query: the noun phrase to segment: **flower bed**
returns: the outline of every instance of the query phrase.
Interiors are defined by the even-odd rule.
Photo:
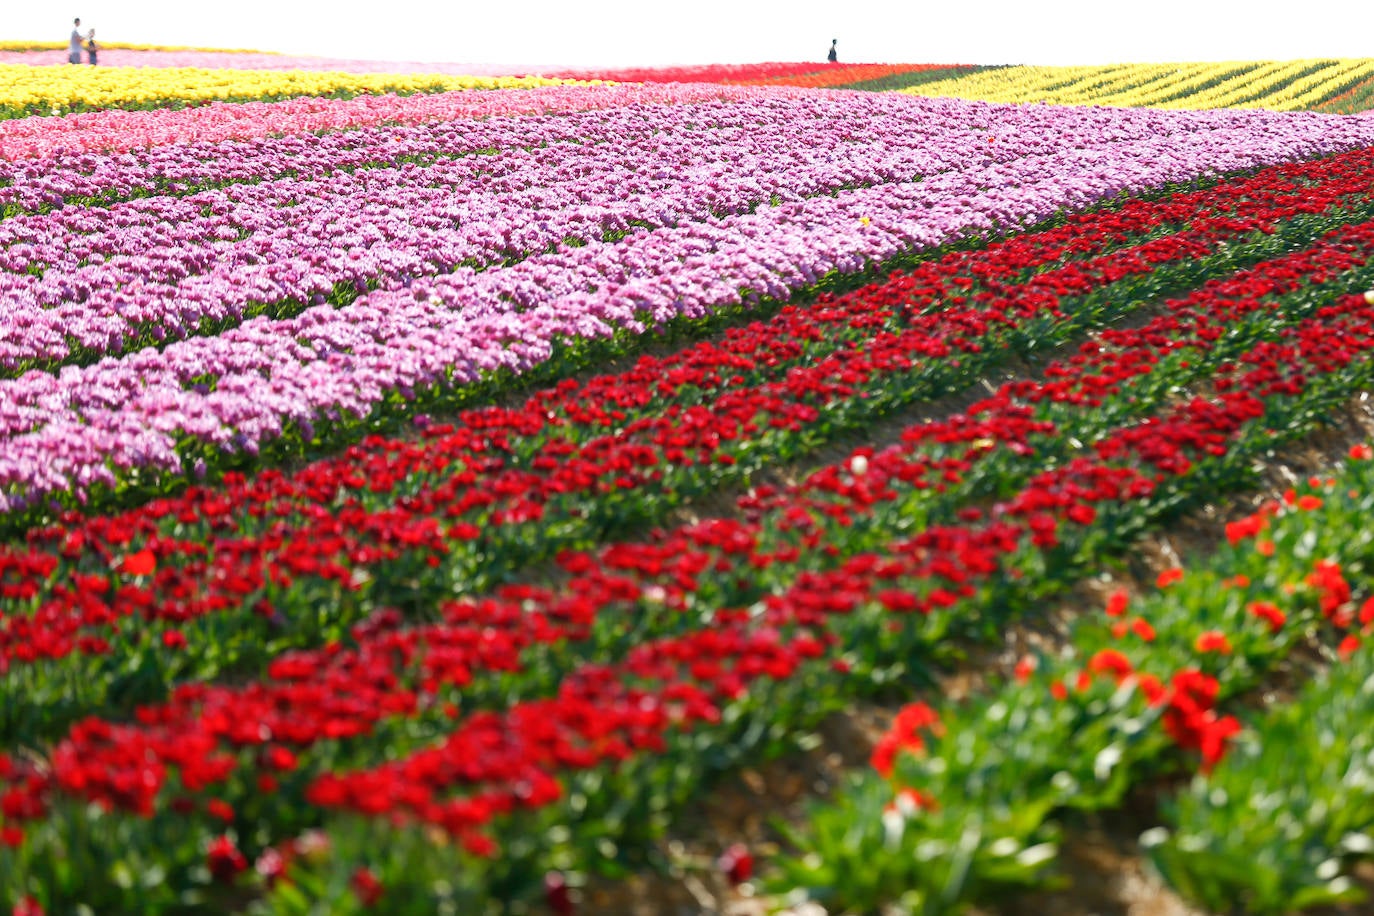
[[[921,95],[946,96],[1007,102],[1046,102],[1069,105],[1149,106],[1158,108],[1191,109],[1234,107],[1291,111],[1302,110],[1355,111],[1364,99],[1359,87],[1367,84],[1374,62],[1368,59],[1313,60],[1083,66],[1069,67],[1049,66],[1000,68],[961,74],[935,82],[923,82],[907,90]]]
[[[493,271],[464,266],[445,273],[419,256],[428,243],[449,248],[450,234],[436,231],[427,243],[402,216],[406,242],[392,255],[369,248],[388,234],[368,225],[352,251],[340,250],[336,275],[317,269],[313,249],[289,261],[250,265],[264,289],[235,292],[208,273],[206,297],[308,300],[331,279],[359,285],[393,272],[388,285],[341,308],[327,304],[291,308],[281,321],[263,315],[209,338],[195,338],[52,374],[34,372],[0,382],[0,510],[23,511],[48,498],[163,486],[222,454],[255,453],[281,440],[311,443],[314,429],[365,430],[388,412],[424,409],[421,391],[438,400],[499,370],[517,375],[549,361],[564,347],[641,332],[677,319],[696,319],[762,297],[782,299],[832,273],[851,273],[904,253],[1047,218],[1060,210],[1209,174],[1358,145],[1368,122],[1315,116],[1210,113],[1199,115],[1012,109],[855,95],[817,102],[852,117],[855,107],[950,117],[954,126],[936,129],[935,154],[949,164],[972,147],[985,149],[977,158],[918,182],[903,181],[902,171],[877,169],[858,184],[827,169],[816,194],[715,218],[681,218],[651,195],[617,220],[650,221],[624,237],[582,239]],[[494,255],[548,243],[528,212],[516,239],[504,234]],[[1100,146],[1057,151],[1054,139],[1068,133],[1086,143],[1095,130]],[[1016,140],[996,143],[997,116],[1017,120]],[[725,210],[747,209],[748,195],[737,204],[721,198]],[[439,261],[451,268],[462,256],[454,251]]]
[[[905,404],[966,384],[1013,350],[1042,349],[1130,311],[1111,304],[1186,285],[1210,269],[1230,271],[1348,220],[1366,153],[1313,164],[1271,169],[1244,180],[1074,219],[1064,228],[1011,239],[976,254],[954,253],[916,272],[842,297],[822,309],[784,309],[774,320],[733,331],[726,346],[706,342],[670,358],[642,358],[631,371],[545,391],[518,409],[469,411],[452,426],[426,432],[424,444],[377,439],[289,478],[272,473],[233,481],[227,491],[199,490],[115,517],[33,531],[26,551],[1,555],[4,593],[33,611],[0,654],[10,666],[82,653],[91,659],[48,672],[46,684],[22,676],[6,698],[8,727],[31,737],[34,721],[59,722],[75,704],[92,711],[108,700],[111,667],[140,669],[144,691],[191,673],[202,678],[244,663],[240,653],[319,641],[318,605],[346,624],[373,606],[418,602],[406,579],[430,562],[438,589],[481,587],[531,561],[550,561],[558,551],[659,515],[668,507],[766,469],[767,459],[794,456]],[[189,637],[183,625],[232,609],[261,631],[227,640],[219,623]],[[1284,225],[1325,197],[1336,206],[1299,231]],[[117,621],[137,611],[146,624],[125,633]],[[981,304],[932,308],[940,297]],[[152,567],[131,574],[128,565],[136,555]],[[1290,193],[1300,186],[1305,194],[1297,210]],[[134,661],[148,651],[157,661]]]
[[[1360,839],[1371,825],[1360,783],[1341,785],[1364,764],[1362,719],[1369,675],[1362,639],[1374,618],[1366,571],[1372,555],[1367,537],[1350,538],[1374,492],[1367,445],[1351,450],[1351,465],[1330,478],[1315,477],[1254,514],[1226,525],[1227,539],[1210,558],[1164,572],[1146,595],[1113,592],[1102,615],[1088,615],[1071,625],[1063,652],[1023,657],[1013,678],[967,703],[938,710],[923,704],[904,710],[873,756],[874,773],[858,776],[835,804],[817,808],[776,880],[784,887],[809,886],[825,903],[858,908],[901,899],[907,905],[948,911],[1016,887],[1052,881],[1060,815],[1065,811],[1111,809],[1132,786],[1180,766],[1199,774],[1166,813],[1177,829],[1151,828],[1142,839],[1168,879],[1188,896],[1217,911],[1241,903],[1247,912],[1274,913],[1364,899],[1341,865],[1371,851]],[[1316,632],[1336,664],[1296,700],[1264,714],[1248,730],[1227,709],[1240,692],[1259,686]]]
[[[469,75],[369,73],[290,70],[214,70],[191,67],[172,68],[37,66],[0,63],[0,119],[52,115],[113,108],[139,110],[221,101],[266,101],[313,95],[352,96],[367,93],[408,93],[527,87],[556,84],[562,81],[533,77],[494,77]]]
[[[1300,431],[1370,370],[1355,354],[1368,346],[1373,308],[1360,297],[1330,298],[1329,288],[1369,282],[1362,256],[1374,227],[1362,224],[1332,232],[1317,244],[1199,288],[1136,331],[1111,330],[1040,383],[1013,382],[965,416],[913,426],[899,449],[853,456],[788,492],[754,494],[741,504],[750,520],[698,522],[643,546],[627,544],[559,557],[570,578],[556,591],[521,585],[449,605],[440,625],[399,629],[400,616],[384,611],[352,632],[353,645],[279,657],[266,680],[235,688],[185,684],[166,703],[141,708],[138,725],[82,721],[57,743],[47,776],[15,763],[14,807],[42,818],[21,845],[43,880],[46,842],[71,843],[60,825],[81,814],[60,797],[74,794],[151,817],[108,821],[136,850],[149,841],[130,839],[152,825],[172,839],[157,860],[188,879],[220,822],[233,821],[237,837],[289,834],[319,820],[311,806],[430,820],[463,839],[467,854],[437,846],[392,870],[364,855],[354,815],[334,823],[335,852],[326,865],[347,877],[362,868],[399,893],[421,893],[461,855],[464,887],[478,896],[537,875],[561,855],[595,868],[599,841],[620,842],[671,808],[711,766],[685,763],[703,740],[729,758],[803,727],[891,665],[936,656],[950,633],[995,633],[989,611],[1054,587],[1188,495],[1236,485],[1251,456]],[[1213,398],[1171,406],[1167,396],[1190,377],[1217,390]],[[565,803],[582,812],[566,844],[529,846],[567,817]],[[991,508],[972,506],[948,487],[978,480],[998,498]],[[241,847],[212,847],[210,873],[228,877]],[[463,712],[486,694],[487,682],[510,704],[501,710]],[[1092,442],[1095,459],[1074,458],[1068,442]],[[119,895],[84,875],[81,893]],[[632,800],[632,815],[613,813],[615,800]],[[118,775],[131,765],[145,774],[140,782]],[[499,832],[501,856],[480,829]],[[358,766],[380,755],[398,762]]]
[[[42,159],[80,152],[122,152],[188,144],[208,144],[374,127],[381,125],[412,125],[460,120],[601,109],[638,104],[677,104],[748,97],[750,90],[712,86],[666,86],[660,88],[562,85],[527,89],[491,89],[480,92],[442,92],[407,95],[367,94],[345,99],[308,96],[273,102],[212,102],[189,108],[160,108],[143,111],[110,110],[46,117],[0,120],[0,160]],[[9,183],[26,174],[22,165],[1,166],[0,176]],[[63,193],[100,195],[109,183],[82,189],[63,187]],[[37,174],[50,175],[59,162],[45,162]],[[30,200],[39,209],[52,205],[42,194]],[[137,179],[141,172],[132,170],[122,181]],[[142,158],[143,168],[152,168],[156,163]],[[12,196],[5,203],[14,207]]]
[[[236,136],[219,108],[165,122],[175,145],[138,133],[129,152],[67,153],[5,164],[0,243],[5,356],[0,411],[0,899],[21,911],[472,912],[539,901],[568,913],[579,873],[620,874],[651,861],[653,844],[718,774],[793,748],[825,716],[877,691],[913,690],[972,643],[996,647],[1009,627],[1191,506],[1243,492],[1273,448],[1309,432],[1374,378],[1372,122],[1332,116],[1069,109],[702,83],[699,87],[541,89],[454,107],[452,98],[254,107]],[[1335,634],[1353,654],[1365,539],[1339,536],[1364,499],[1351,476],[1240,523],[1229,549],[1071,626],[1064,654],[1025,660],[985,697],[909,708],[875,756],[875,770],[817,814],[771,880],[840,908],[950,911],[1050,879],[1065,809],[1111,811],[1128,788],[1164,772],[1200,771],[1151,855],[1192,896],[1278,908],[1351,892],[1331,858],[1360,852],[1317,817],[1300,841],[1322,851],[1262,889],[1237,877],[1205,883],[1195,846],[1220,863],[1285,848],[1261,833],[1224,845],[1229,808],[1207,786],[1258,798],[1236,698],[1291,656],[1305,633]]]

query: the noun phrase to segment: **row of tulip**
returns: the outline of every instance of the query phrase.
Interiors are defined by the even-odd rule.
[[[936,82],[920,84],[904,91],[920,94],[1016,103],[1043,102],[1068,105],[1143,106],[1168,109],[1257,108],[1287,111],[1316,110],[1374,75],[1374,60],[1363,59],[1311,60],[1175,64],[1137,64],[1086,66],[1024,66],[984,70]]]
[[[1360,725],[1368,709],[1369,654],[1361,640],[1374,621],[1374,598],[1368,590],[1374,540],[1358,531],[1374,499],[1374,466],[1368,446],[1353,448],[1349,465],[1335,477],[1314,479],[1226,526],[1227,539],[1209,556],[1160,573],[1155,589],[1134,597],[1122,588],[1110,594],[1104,613],[1075,618],[1060,649],[1024,656],[1007,679],[965,703],[908,706],[874,751],[871,770],[854,778],[837,799],[815,809],[777,873],[778,887],[808,887],[817,899],[840,910],[874,910],[894,902],[910,913],[952,913],[1009,891],[1053,883],[1059,832],[1067,813],[1114,809],[1128,791],[1165,772],[1201,771],[1167,819],[1186,823],[1175,833],[1152,828],[1143,839],[1167,879],[1212,910],[1278,914],[1306,906],[1359,901],[1364,895],[1342,872],[1341,860],[1370,853],[1366,738]],[[1291,704],[1279,705],[1248,730],[1227,710],[1243,692],[1259,687],[1315,634],[1327,646],[1334,669]]]
[[[319,304],[285,320],[255,319],[213,338],[196,338],[88,366],[0,381],[5,439],[0,445],[0,504],[7,513],[31,511],[53,497],[86,497],[161,486],[196,473],[198,464],[272,446],[308,449],[316,431],[332,423],[339,436],[356,435],[390,410],[406,416],[499,369],[519,373],[550,361],[557,347],[624,334],[632,342],[644,329],[678,319],[695,319],[763,296],[781,300],[832,272],[851,273],[904,253],[1046,219],[1055,213],[1120,194],[1365,144],[1370,126],[1361,119],[1258,113],[1181,114],[1053,109],[1030,110],[849,95],[835,98],[835,105],[914,105],[913,111],[966,111],[965,122],[982,118],[988,153],[982,164],[913,182],[880,183],[703,222],[688,222],[530,257],[507,268],[478,272],[470,267],[364,296],[345,309]],[[379,273],[361,251],[353,280]],[[1024,136],[1007,155],[994,152],[1007,132]],[[1154,125],[1154,135],[1113,143],[1122,132],[1134,135]]]
[[[825,667],[843,645],[838,672],[860,672],[860,682],[872,684],[873,663],[912,666],[939,655],[954,617],[954,632],[993,635],[1001,629],[986,611],[1015,604],[1030,582],[1049,592],[1057,575],[1099,562],[1104,542],[1121,544],[1130,529],[1183,498],[1213,498],[1279,439],[1315,427],[1323,414],[1371,377],[1368,361],[1358,355],[1373,343],[1370,304],[1348,296],[1237,374],[1258,385],[1248,393],[1234,391],[1225,408],[1194,402],[1177,424],[1144,424],[1097,442],[1106,463],[1083,462],[1033,480],[1031,488],[993,510],[1013,526],[1031,506],[1060,520],[1030,519],[1019,546],[1004,527],[981,540],[934,527],[887,552],[850,557],[840,570],[797,578],[795,585],[754,605],[766,637],[761,643],[729,630],[641,647],[622,665],[585,672],[602,691],[616,677],[642,689],[658,680],[680,701],[676,730],[665,722],[667,749],[655,752],[624,725],[584,718],[575,701],[589,686],[575,673],[557,704],[523,703],[498,720],[479,717],[437,747],[342,776],[317,779],[307,791],[308,801],[353,812],[327,828],[333,850],[298,870],[317,879],[309,893],[337,894],[346,910],[373,902],[348,890],[361,874],[401,912],[420,912],[446,874],[482,874],[507,891],[517,863],[528,882],[547,864],[593,869],[619,843],[652,837],[655,815],[684,802],[717,761],[699,759],[709,747],[726,762],[738,758],[741,743],[774,741],[830,706],[844,676]],[[997,704],[988,717],[995,759],[1010,761],[994,777],[974,740],[950,739],[962,759],[974,755],[967,788],[951,778],[951,815],[927,842],[903,846],[890,860],[912,894],[899,902],[924,912],[958,911],[962,892],[1019,883],[1043,868],[1048,849],[1001,830],[993,815],[1032,825],[1068,796],[1086,808],[1110,802],[1128,781],[1116,758],[1148,743],[1150,710],[1163,719],[1154,747],[1170,744],[1198,753],[1204,765],[1216,763],[1237,726],[1215,709],[1217,681],[1233,648],[1226,631],[1189,617],[1186,609],[1158,626],[1186,637],[1155,681],[1144,685],[1135,709],[1088,724],[1077,706],[1030,721]],[[1350,595],[1338,567],[1303,557],[1318,607],[1329,612]],[[861,884],[876,871],[871,841],[819,881],[827,891]],[[1244,678],[1265,658],[1264,630],[1287,613],[1265,606],[1244,634],[1257,649],[1228,672]],[[985,819],[957,806],[961,791],[973,795],[984,779],[996,783]],[[1086,748],[1069,778],[1051,779],[1057,761],[1037,759],[1070,745]],[[423,840],[411,821],[455,831],[468,855]],[[1124,677],[1132,666],[1126,656],[1094,653],[1078,661]],[[1335,363],[1324,333],[1333,315],[1353,346]],[[1105,682],[1084,703],[1087,715],[1100,715],[1118,686]],[[1103,637],[1099,644],[1132,637],[1151,645],[1149,621]],[[1158,453],[1153,439],[1192,433],[1192,446]],[[400,845],[394,858],[373,852],[379,828]],[[638,697],[612,690],[594,695],[613,708]],[[491,846],[466,832],[486,822],[499,842]],[[846,850],[854,849],[853,821],[832,837]],[[695,689],[707,691],[721,711],[700,710]],[[863,517],[850,519],[863,537],[882,537]],[[562,797],[539,775],[566,774]],[[1053,786],[1048,799],[1029,800],[1027,786]],[[992,860],[960,887],[974,860]],[[1025,779],[1029,767],[1044,764],[1044,779]],[[1050,682],[1035,706],[1062,692]],[[1092,692],[1091,672],[1070,682]],[[546,858],[530,855],[542,835]],[[830,653],[808,659],[835,637]],[[1189,478],[1175,489],[1174,473]],[[1266,389],[1263,406],[1252,396]]]
[[[1369,736],[1362,725],[1369,720],[1374,657],[1368,639],[1374,620],[1370,583],[1374,554],[1365,522],[1374,504],[1374,483],[1367,446],[1351,450],[1356,465],[1330,481],[1315,480],[1286,499],[1282,507],[1233,525],[1227,534],[1267,559],[1250,561],[1283,591],[1316,592],[1328,619],[1349,631],[1331,665],[1288,702],[1240,716],[1243,728],[1226,757],[1211,772],[1200,775],[1162,806],[1162,826],[1143,835],[1142,842],[1162,874],[1187,897],[1216,910],[1239,904],[1249,913],[1276,914],[1323,906],[1367,902],[1367,888],[1355,874],[1374,850],[1374,815],[1371,811]],[[1281,575],[1273,556],[1291,556],[1316,566],[1311,574]],[[1295,524],[1284,517],[1296,509],[1305,511],[1307,524]]]
[[[572,79],[644,83],[677,83],[686,84],[701,83],[747,85],[783,84],[794,85],[793,80],[807,77],[826,70],[828,66],[825,62],[764,62],[748,64],[715,64],[669,67],[632,67],[608,69],[572,69],[552,71],[551,75]],[[907,65],[914,69],[926,65]]]
[[[260,172],[270,160],[283,158],[269,143],[217,144],[217,140],[267,140],[271,137],[390,124],[420,124],[459,117],[540,114],[543,102],[560,112],[643,103],[753,102],[757,104],[807,104],[808,113],[825,104],[855,106],[852,115],[880,114],[908,119],[941,118],[940,125],[914,126],[934,135],[968,129],[989,130],[1004,143],[1044,143],[1044,136],[1020,141],[1017,132],[1053,128],[1088,130],[1094,141],[1127,139],[1144,129],[1170,133],[1245,128],[1268,133],[1285,120],[1227,113],[1044,113],[1003,106],[934,107],[934,103],[900,105],[900,100],[867,100],[853,95],[829,96],[813,92],[711,87],[577,87],[536,92],[446,93],[439,98],[317,99],[274,104],[230,104],[155,113],[108,113],[69,118],[34,118],[3,127],[9,135],[43,146],[71,133],[129,132],[128,146],[111,146],[110,152],[141,150],[152,143],[193,144],[192,148],[139,152],[132,160],[117,155],[52,159],[44,162],[0,162],[0,182],[5,216],[93,199],[110,202],[169,190],[170,180],[189,188],[197,173],[207,188],[229,181],[260,180],[279,172]],[[364,132],[362,137],[326,137],[331,147],[368,146],[386,131]],[[245,132],[227,138],[215,135],[232,118]],[[302,111],[338,111],[322,118],[298,117]],[[1310,124],[1337,125],[1336,118]],[[223,177],[207,182],[205,173]],[[883,135],[883,145],[897,139]],[[552,126],[545,118],[533,123]],[[1063,124],[1042,124],[1047,118]]]
[[[955,65],[948,67],[941,67],[884,74],[873,74],[838,87],[864,91],[885,91],[910,89],[919,85],[937,82],[956,77],[967,76],[987,70],[1000,69],[1002,65]]]
[[[69,158],[81,153],[118,153],[187,144],[212,144],[227,141],[258,141],[269,137],[296,136],[390,125],[414,125],[458,120],[608,109],[638,104],[689,104],[712,99],[728,100],[748,98],[753,89],[695,84],[658,86],[564,85],[515,89],[493,89],[481,92],[443,92],[411,95],[369,94],[346,98],[304,96],[276,102],[210,102],[196,107],[127,111],[118,109],[53,117],[0,120],[0,182],[6,187],[67,168]],[[40,196],[16,197],[12,193],[4,198],[4,213],[11,216],[12,208],[41,209],[51,203]],[[44,159],[42,165],[29,169],[9,166],[4,160]],[[64,185],[59,192],[65,197],[82,193]]]
[[[1042,383],[1012,382],[966,417],[917,425],[901,447],[874,456],[869,449],[814,477],[809,490],[748,496],[749,523],[701,522],[648,545],[621,545],[561,558],[569,577],[557,590],[523,587],[452,605],[446,624],[406,631],[385,613],[353,634],[356,648],[286,656],[271,670],[276,680],[230,688],[186,685],[167,703],[139,711],[139,725],[89,722],[74,727],[42,771],[12,760],[7,817],[31,826],[12,835],[11,890],[45,894],[49,904],[75,893],[95,905],[169,906],[183,889],[237,876],[260,843],[316,821],[320,807],[407,813],[450,829],[471,850],[397,840],[409,857],[377,872],[390,912],[411,892],[431,898],[441,875],[450,893],[467,881],[486,892],[514,890],[522,869],[560,859],[587,867],[615,841],[640,835],[709,768],[708,746],[728,759],[770,732],[791,733],[868,679],[843,677],[814,656],[839,638],[842,667],[865,675],[938,648],[947,629],[996,632],[996,622],[972,612],[1047,589],[1189,494],[1207,496],[1232,483],[1257,452],[1312,425],[1325,407],[1368,373],[1370,307],[1360,298],[1334,300],[1329,288],[1369,281],[1361,260],[1374,228],[1364,223],[1307,250],[1197,291],[1139,330],[1113,329]],[[934,461],[922,451],[943,440],[973,459],[995,451],[999,459],[974,474],[1001,500],[987,515],[966,505],[962,521],[911,527],[934,484],[970,473],[967,461]],[[541,616],[556,645],[590,627],[630,653],[619,663],[603,644],[586,662],[551,648],[526,667],[459,636],[470,621],[476,636],[504,619],[535,640]],[[378,831],[363,818],[336,818],[331,873],[357,883],[361,835]],[[466,703],[488,657],[498,669],[497,696],[526,697],[502,713],[464,715],[445,702]],[[1140,421],[1141,406],[1166,403],[1190,374],[1224,393]],[[456,858],[495,852],[475,828],[501,826],[506,853],[490,862]],[[146,821],[59,800],[67,794],[150,813]],[[54,866],[53,842],[83,865],[80,890]],[[553,810],[556,771],[588,770]],[[458,730],[437,750],[418,750],[449,717],[457,714]],[[298,847],[279,845],[260,867],[275,876]],[[409,750],[416,753],[372,771],[341,772]],[[1093,442],[1097,459],[1068,460],[1077,441]],[[444,800],[454,779],[471,783],[473,795]],[[898,632],[883,624],[890,612],[907,623]],[[579,825],[547,832],[576,811]],[[563,684],[555,700],[537,699],[555,683]],[[361,905],[368,893],[330,904]],[[717,611],[757,603],[756,612]],[[227,821],[234,831],[211,840]]]
[[[670,106],[631,104],[641,95],[648,104],[665,100],[655,87],[601,89],[619,104],[610,113],[637,137],[649,128],[666,132],[665,144],[699,143],[695,153],[707,161],[757,153],[771,139],[814,165],[822,154],[796,147],[799,128],[782,117],[787,110],[801,108],[835,147],[824,151],[846,162],[856,159],[851,146],[864,144],[894,151],[876,154],[872,180],[910,178],[912,133],[931,146],[925,169],[945,169],[953,162],[970,165],[1056,152],[1065,144],[1055,131],[1074,130],[1094,147],[1128,142],[1157,134],[1207,136],[1245,131],[1253,134],[1247,147],[1282,140],[1300,144],[1319,129],[1336,136],[1331,149],[1360,145],[1359,123],[1341,130],[1343,119],[1227,113],[1164,114],[1144,111],[1105,112],[1041,110],[886,96],[823,93],[789,89],[683,89],[669,97]],[[277,137],[273,121],[254,142],[203,143],[138,151],[125,155],[90,155],[39,162],[23,161],[0,165],[0,197],[6,216],[44,213],[63,206],[108,205],[149,196],[185,196],[200,190],[286,178],[323,179],[348,170],[391,163],[432,164],[431,160],[480,153],[497,154],[535,147],[546,141],[601,143],[610,135],[593,115],[563,117],[484,117],[483,122],[430,123],[408,130],[382,126],[319,136]],[[908,164],[884,176],[881,163],[893,157]],[[850,118],[849,134],[836,138],[832,134],[846,115]],[[661,109],[689,105],[682,115]]]
[[[519,261],[536,252],[620,236],[634,226],[656,230],[855,187],[920,179],[988,156],[965,121],[927,119],[917,128],[908,112],[867,112],[862,131],[853,128],[853,105],[712,102],[399,128],[377,128],[334,134],[325,141],[302,137],[264,141],[251,152],[235,148],[158,150],[93,169],[71,168],[9,185],[12,196],[96,197],[113,185],[123,197],[161,191],[152,197],[15,217],[0,223],[0,312],[8,321],[0,359],[15,376],[31,368],[55,369],[194,335],[207,320],[218,331],[256,311],[278,318],[343,285],[397,289],[414,278],[447,273],[460,264],[479,270]],[[780,147],[796,149],[784,168],[770,152]],[[219,186],[196,191],[207,171],[220,177]],[[887,140],[887,154],[873,157],[869,143]],[[1008,144],[1003,157],[1022,152]]]
[[[580,69],[549,71],[546,75],[569,79],[653,83],[709,83],[743,85],[772,85],[808,88],[853,88],[870,81],[910,79],[916,81],[932,78],[948,78],[979,69],[971,65],[947,64],[899,64],[877,63],[841,64],[766,64],[757,64],[621,69]]]
[[[743,127],[742,117],[756,116],[761,130],[788,132],[772,109],[787,104],[803,105],[817,120],[834,120],[825,101],[796,91],[768,91],[719,87],[690,88],[664,95],[651,88],[603,87],[533,92],[527,102],[566,97],[572,102],[546,114],[540,110],[501,112],[501,104],[512,100],[513,94],[468,94],[478,120],[442,118],[457,94],[446,94],[430,113],[427,99],[398,99],[391,102],[422,113],[413,125],[363,124],[317,136],[310,128],[280,135],[282,105],[263,105],[253,109],[265,119],[245,141],[182,142],[113,155],[87,155],[3,164],[3,200],[6,217],[43,214],[65,207],[107,207],[149,197],[187,197],[199,191],[290,179],[319,182],[311,190],[324,195],[330,191],[327,181],[367,167],[433,166],[437,161],[488,155],[517,155],[548,143],[592,145],[609,141],[607,129],[585,110],[608,108],[618,127],[640,137],[647,129],[667,130],[666,142],[684,143],[697,136],[703,157],[710,152],[709,139],[733,139],[717,155],[746,155],[758,146],[731,136]],[[718,116],[722,123],[696,122],[660,109],[679,106],[700,117]],[[192,112],[173,112],[195,129],[197,122],[220,117]],[[883,128],[893,130],[901,109],[889,105]],[[942,117],[939,125],[952,133],[958,125]],[[496,102],[492,110],[481,107],[482,97]],[[85,215],[89,219],[108,218],[97,212]],[[80,219],[81,213],[67,213],[66,219]]]
[[[1314,110],[1346,115],[1361,113],[1374,107],[1374,76],[1370,76],[1358,82],[1345,91],[1315,106]]]
[[[817,70],[811,73],[783,79],[749,81],[755,85],[782,85],[806,88],[869,89],[869,84],[877,82],[894,82],[901,81],[907,85],[973,72],[978,69],[971,65],[953,65],[847,64]]]
[[[141,68],[137,67],[50,67],[0,63],[0,119],[66,114],[71,112],[112,108],[149,109],[218,101],[267,101],[300,96],[350,96],[368,93],[409,93],[502,88],[519,88],[559,84],[560,80],[534,76],[525,77],[384,73],[363,73],[340,71],[203,69],[190,67]]]
[[[118,48],[101,53],[107,67],[82,69],[44,65],[65,64],[65,52],[0,51],[0,66],[7,67],[23,90],[0,102],[11,117],[105,108],[157,109],[156,99],[181,106],[228,98],[244,100],[300,96],[302,81],[314,81],[323,92],[354,94],[379,92],[388,85],[401,92],[429,92],[458,79],[463,89],[568,80],[687,84],[763,85],[876,90],[901,89],[921,94],[1018,103],[1044,101],[1058,104],[1197,109],[1235,107],[1351,113],[1366,110],[1372,63],[1366,59],[1326,59],[1216,63],[1146,64],[1061,67],[928,64],[847,64],[773,63],[684,67],[564,70],[533,66],[493,66],[307,58],[249,52],[169,51]],[[81,75],[88,72],[119,73],[140,67],[167,72],[133,78],[149,87],[123,93],[105,76]],[[209,72],[244,75],[208,77]],[[37,71],[20,78],[24,67]]]
[[[0,626],[0,663],[12,670],[4,688],[3,736],[10,741],[40,737],[76,715],[162,693],[178,679],[235,671],[286,646],[317,644],[324,627],[346,626],[380,605],[424,606],[409,581],[423,563],[442,592],[484,587],[528,562],[540,562],[699,494],[748,479],[766,456],[791,457],[886,412],[967,382],[1015,351],[1044,349],[1120,314],[1131,303],[1305,244],[1331,228],[1372,211],[1362,174],[1370,157],[1362,151],[1321,162],[1271,168],[1251,178],[1076,218],[1060,229],[1017,237],[975,253],[952,253],[903,277],[730,333],[728,349],[709,341],[665,358],[644,357],[629,371],[541,393],[517,408],[468,410],[452,428],[426,433],[424,446],[380,439],[287,477],[270,474],[232,481],[227,490],[197,490],[116,516],[79,520],[29,533],[27,550],[0,550],[0,594],[28,613]],[[700,423],[709,400],[716,420]]]
[[[869,89],[872,83],[886,81],[903,81],[910,84],[972,72],[981,69],[973,65],[961,64],[918,64],[858,63],[824,67],[788,78],[768,79],[750,79],[749,84],[765,84],[784,85],[811,88],[834,88]]]
[[[583,81],[606,81],[665,84],[774,85],[841,88],[880,79],[920,78],[924,74],[936,73],[946,77],[975,69],[972,65],[946,64],[783,62],[623,68],[561,68],[545,66],[509,65],[505,66],[362,60],[295,56],[263,52],[143,47],[113,43],[102,44],[100,58],[106,66],[280,71],[287,70],[399,74],[422,74],[437,73],[466,76],[534,76]],[[54,43],[46,46],[0,44],[0,65],[58,66],[67,64],[67,45]]]

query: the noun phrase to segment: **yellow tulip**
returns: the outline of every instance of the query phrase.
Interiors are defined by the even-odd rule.
[[[364,74],[329,71],[283,71],[182,68],[61,67],[53,66],[0,65],[0,116],[26,113],[34,108],[49,109],[120,108],[161,106],[171,102],[190,103],[233,98],[269,100],[306,95],[412,93],[479,89],[520,88],[565,84],[571,81],[531,77],[486,77],[434,74]]]
[[[946,96],[997,102],[1203,109],[1231,107],[1300,110],[1313,109],[1363,80],[1374,78],[1374,59],[1319,60],[1314,59],[1279,62],[1230,62],[1059,67],[1043,66],[1018,66],[984,70],[918,86],[902,91],[929,96]]]

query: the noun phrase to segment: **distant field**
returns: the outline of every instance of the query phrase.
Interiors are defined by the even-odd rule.
[[[340,97],[362,94],[427,92],[530,84],[533,79],[670,83],[691,82],[889,91],[1000,102],[1188,109],[1229,107],[1353,114],[1374,106],[1374,59],[1315,60],[1054,67],[1001,65],[775,63],[656,68],[566,68],[531,65],[508,66],[372,61],[291,56],[251,51],[227,51],[110,45],[101,52],[101,68],[68,67],[63,45],[0,44],[0,63],[41,69],[2,69],[7,91],[0,91],[0,116],[201,103],[209,99],[276,99],[325,93]],[[166,75],[122,72],[126,69],[163,71]]]
[[[1289,111],[1308,110],[1347,114],[1367,110],[1374,95],[1374,59],[1145,65],[1139,64],[1093,67],[1011,67],[961,75],[908,90],[922,94],[1005,102],[1191,109],[1214,108],[1260,108]]]

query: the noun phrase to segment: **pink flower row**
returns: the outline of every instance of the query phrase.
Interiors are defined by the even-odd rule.
[[[19,160],[93,152],[120,152],[174,144],[219,142],[388,125],[410,125],[454,120],[603,109],[634,104],[674,104],[754,98],[766,91],[760,88],[696,84],[637,86],[571,86],[411,95],[363,95],[348,100],[304,97],[269,103],[213,103],[197,108],[90,112],[57,117],[32,117],[0,121],[0,160]],[[771,89],[770,98],[787,90]]]

